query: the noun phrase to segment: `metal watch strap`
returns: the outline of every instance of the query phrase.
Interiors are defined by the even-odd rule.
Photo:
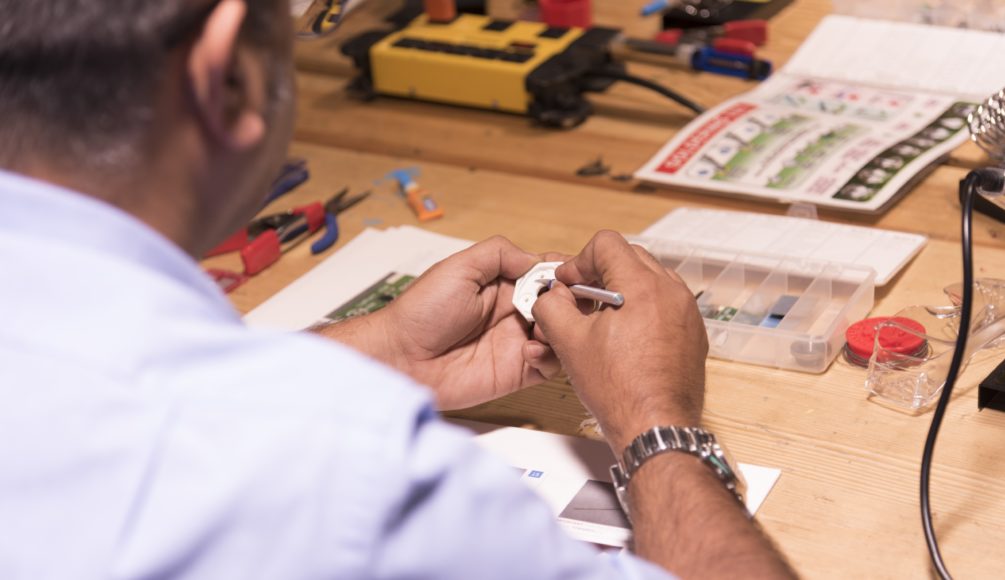
[[[714,435],[703,429],[694,427],[656,426],[635,438],[625,449],[620,461],[611,466],[610,471],[619,501],[624,512],[630,518],[627,499],[627,486],[631,479],[642,465],[651,457],[670,451],[678,451],[691,454],[699,458],[710,467],[723,484],[743,503],[742,490],[742,479],[730,462]]]

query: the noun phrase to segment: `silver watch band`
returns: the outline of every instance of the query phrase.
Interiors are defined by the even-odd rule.
[[[703,429],[694,427],[656,426],[635,438],[624,450],[621,461],[611,466],[610,471],[617,494],[623,510],[630,518],[627,499],[627,487],[631,479],[645,462],[652,457],[670,451],[679,451],[699,457],[705,464],[709,466],[724,485],[743,503],[743,479],[733,466],[713,434]]]

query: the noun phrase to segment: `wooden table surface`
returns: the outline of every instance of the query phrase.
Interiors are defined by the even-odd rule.
[[[316,200],[344,185],[365,189],[394,167],[421,165],[423,183],[446,209],[446,218],[421,227],[443,234],[474,240],[500,233],[532,251],[575,252],[600,228],[636,233],[671,210],[686,206],[784,213],[782,206],[662,190],[654,191],[602,177],[580,178],[574,170],[600,155],[619,172],[632,172],[690,119],[686,113],[642,90],[618,86],[594,99],[598,113],[574,131],[536,129],[521,117],[389,99],[360,104],[341,93],[352,68],[325,42],[300,48],[300,117],[292,153],[309,159],[313,179],[269,210]],[[864,371],[839,360],[820,376],[714,360],[709,360],[705,422],[741,461],[782,468],[781,478],[757,516],[799,572],[810,578],[899,578],[928,576],[929,564],[921,530],[918,503],[918,465],[931,414],[909,415],[865,399]],[[1005,431],[1005,414],[976,411],[976,384],[998,361],[985,355],[965,372],[944,423],[933,472],[933,502],[942,550],[952,572],[960,578],[998,576],[1005,567],[1005,555],[994,548],[1005,539],[1005,464],[995,456]],[[820,219],[924,233],[932,238],[921,254],[886,287],[877,289],[874,315],[890,314],[910,304],[944,304],[941,288],[960,279],[956,182],[984,159],[975,148],[964,146],[886,214],[870,217],[823,212]],[[575,434],[586,414],[567,383],[552,382],[464,412],[463,417],[506,424],[534,423],[552,432]],[[824,0],[797,0],[772,20],[770,42],[763,53],[780,66],[830,8]],[[311,257],[305,243],[230,296],[242,313],[250,310],[325,258]],[[632,63],[633,71],[672,85],[708,106],[752,88],[744,81]],[[374,196],[341,216],[342,245],[369,225],[379,227],[417,223],[405,205],[384,184]],[[978,276],[1004,275],[1003,226],[980,215],[975,219]],[[639,3],[594,0],[603,18],[630,18]],[[235,257],[208,259],[207,265],[237,269]],[[376,0],[375,6],[394,6],[390,0]]]

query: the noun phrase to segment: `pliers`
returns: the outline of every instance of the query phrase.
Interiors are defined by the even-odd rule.
[[[271,186],[270,191],[263,204],[263,206],[268,204],[289,192],[308,180],[310,176],[306,159],[291,159],[286,162],[281,169],[279,175],[273,182]]]
[[[337,219],[337,214],[350,208],[367,198],[372,192],[368,190],[362,193],[347,198],[349,188],[344,188],[324,205],[326,231],[324,236],[312,244],[311,249],[312,254],[318,254],[328,249],[336,243],[340,235],[340,231]]]
[[[317,254],[331,247],[340,237],[336,214],[358,203],[370,195],[369,191],[346,199],[349,189],[345,188],[324,204],[316,202],[287,211],[268,215],[255,220],[208,253],[207,257],[235,251],[240,252],[246,276],[253,276],[278,261],[282,254],[301,242],[324,225],[328,228],[324,237],[312,245],[312,253]]]
[[[674,28],[664,30],[655,37],[656,41],[674,47],[685,45],[698,45],[702,47],[709,47],[721,52],[751,56],[755,55],[756,48],[764,46],[767,40],[768,30],[766,20],[736,20],[717,26],[699,27],[686,29]]]

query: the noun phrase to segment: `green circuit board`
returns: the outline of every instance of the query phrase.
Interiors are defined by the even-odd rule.
[[[404,274],[391,273],[349,301],[327,315],[325,318],[335,322],[358,316],[369,314],[384,307],[400,295],[411,283],[416,277]]]

